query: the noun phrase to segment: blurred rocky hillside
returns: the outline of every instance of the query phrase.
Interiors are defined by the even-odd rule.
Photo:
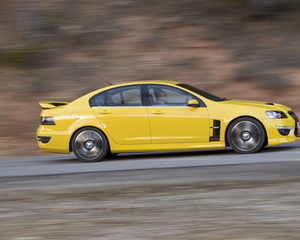
[[[39,115],[41,110],[37,102],[41,100],[52,100],[71,101],[90,91],[106,86],[94,73],[112,83],[149,79],[163,79],[185,82],[224,97],[283,103],[292,108],[300,116],[300,0],[141,0],[137,1],[89,0],[84,1],[74,0],[55,0],[51,1],[41,0],[1,0],[0,5],[0,145],[0,157],[34,155],[41,154],[37,146],[35,135],[40,119]]]

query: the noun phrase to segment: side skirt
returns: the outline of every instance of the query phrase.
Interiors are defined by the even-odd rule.
[[[161,144],[157,144],[135,145],[119,145],[112,142],[110,142],[111,146],[111,152],[114,153],[118,153],[139,152],[144,152],[165,151],[174,151],[195,150],[199,150],[220,149],[224,149],[226,148],[225,143],[224,141],[220,142],[211,142],[189,143],[179,143]]]

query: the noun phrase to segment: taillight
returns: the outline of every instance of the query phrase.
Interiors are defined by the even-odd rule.
[[[55,125],[55,123],[53,117],[41,117],[41,125]]]

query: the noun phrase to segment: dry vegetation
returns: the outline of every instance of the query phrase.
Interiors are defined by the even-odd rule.
[[[24,156],[41,154],[36,144],[35,133],[39,123],[40,106],[36,103],[41,100],[53,100],[70,101],[90,91],[105,86],[103,82],[94,76],[93,72],[113,83],[146,79],[165,79],[186,82],[225,97],[283,103],[293,108],[296,113],[300,115],[299,101],[300,97],[300,35],[299,31],[300,19],[298,1],[288,1],[282,6],[276,1],[269,1],[269,5],[260,5],[259,1],[207,0],[124,1],[94,0],[82,1],[65,0],[55,1],[11,1],[5,0],[0,2],[0,130],[1,134],[0,145],[0,157]]]

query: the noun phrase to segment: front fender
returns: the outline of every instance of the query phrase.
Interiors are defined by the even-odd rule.
[[[226,125],[226,129],[230,123],[239,118],[244,117],[250,117],[255,119],[259,121],[264,127],[266,129],[268,125],[269,119],[266,117],[264,112],[262,113],[261,113],[257,111],[252,111],[246,110],[248,111],[242,110],[240,111],[230,112],[225,120]]]

